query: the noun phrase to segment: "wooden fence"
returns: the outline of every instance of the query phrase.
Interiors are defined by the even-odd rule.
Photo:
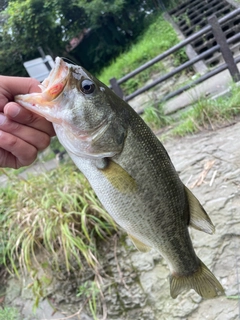
[[[114,78],[110,79],[110,88],[112,88],[115,93],[126,101],[128,101],[152,88],[158,84],[170,78],[199,61],[219,50],[222,54],[225,63],[221,64],[192,82],[160,98],[159,102],[165,101],[183,92],[197,84],[202,82],[228,68],[233,80],[236,82],[240,80],[240,74],[238,69],[236,63],[240,62],[240,56],[233,58],[233,55],[229,47],[229,44],[240,40],[240,33],[237,34],[226,40],[225,36],[220,25],[240,14],[240,7],[225,16],[218,20],[215,15],[208,18],[208,25],[203,28],[199,31],[190,36],[168,50],[152,59],[138,68],[129,73],[120,79]],[[155,80],[150,84],[138,89],[127,96],[124,96],[120,85],[151,66],[160,61],[189,44],[194,40],[200,38],[212,29],[212,31],[217,43],[215,46],[191,59],[164,75]]]

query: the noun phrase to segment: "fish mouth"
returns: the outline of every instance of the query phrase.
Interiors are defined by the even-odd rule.
[[[27,109],[36,113],[44,117],[50,121],[57,123],[60,123],[60,119],[56,119],[56,113],[52,110],[55,106],[55,100],[63,91],[66,85],[68,80],[69,70],[68,64],[63,61],[59,56],[55,60],[55,66],[51,71],[48,77],[39,85],[41,92],[37,93],[33,93],[24,95],[18,95],[14,98],[16,102],[22,105]],[[54,112],[55,116],[52,116]]]
[[[69,68],[67,64],[59,57],[58,56],[55,60],[55,65],[53,69],[51,71],[49,75],[42,83],[42,84],[38,86],[42,89],[42,94],[45,99],[49,101],[51,101],[55,99],[63,90],[67,82],[67,80],[69,72]]]

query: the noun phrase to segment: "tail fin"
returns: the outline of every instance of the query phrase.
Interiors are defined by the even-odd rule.
[[[170,294],[173,299],[177,297],[182,291],[187,290],[194,289],[198,294],[204,298],[212,298],[220,294],[225,292],[222,286],[216,278],[209,269],[205,266],[203,262],[199,259],[200,264],[198,270],[189,276],[182,276],[170,275]]]

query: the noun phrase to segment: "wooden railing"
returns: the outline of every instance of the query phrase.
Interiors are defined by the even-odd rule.
[[[234,59],[231,51],[228,45],[237,40],[240,40],[240,33],[237,34],[226,40],[225,36],[220,25],[240,14],[240,7],[225,16],[218,20],[215,15],[208,18],[208,25],[171,48],[147,62],[118,80],[115,78],[110,79],[110,86],[116,94],[126,101],[128,101],[152,88],[158,84],[170,78],[199,61],[219,50],[221,51],[225,63],[221,64],[192,82],[160,98],[159,102],[165,101],[175,96],[197,84],[202,82],[228,68],[233,80],[236,82],[240,80],[240,74],[238,69],[236,63],[240,62],[240,55]],[[213,47],[191,59],[164,75],[155,80],[150,84],[138,89],[125,97],[120,85],[151,66],[160,61],[189,44],[193,41],[201,37],[211,30],[212,30],[214,36],[217,43],[218,44]]]

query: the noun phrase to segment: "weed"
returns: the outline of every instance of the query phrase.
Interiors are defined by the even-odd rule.
[[[81,256],[85,258],[92,267],[95,263],[93,257],[96,252],[93,244],[95,237],[103,238],[109,234],[114,226],[112,219],[106,213],[102,208],[98,200],[82,174],[74,170],[73,166],[69,165],[65,165],[54,170],[36,177],[34,175],[26,181],[20,181],[15,186],[15,193],[4,214],[4,218],[3,228],[8,229],[8,243],[5,249],[14,269],[16,269],[14,263],[15,257],[19,261],[22,269],[30,271],[31,267],[31,257],[36,258],[35,253],[37,248],[45,248],[57,258],[57,252],[60,247],[64,254],[67,271],[71,268],[69,261],[72,254],[81,266],[81,261],[77,251],[81,251]]]
[[[51,281],[47,271],[49,261],[51,260],[51,266],[58,270],[60,261],[62,263],[61,255],[64,257],[65,265],[68,271],[75,267],[77,262],[79,269],[87,265],[96,275],[98,266],[97,251],[98,242],[103,239],[107,239],[115,230],[115,224],[112,219],[105,211],[83,175],[72,165],[63,165],[52,171],[37,176],[30,176],[27,181],[19,179],[15,176],[10,177],[12,185],[8,188],[0,189],[1,224],[0,233],[1,237],[0,248],[0,261],[4,262],[11,272],[19,273],[19,267],[22,274],[26,273],[31,274],[33,281],[30,286],[36,298],[36,306],[40,298],[44,296],[45,289]],[[45,252],[46,261],[39,260],[38,252]],[[38,273],[40,269],[42,274]],[[70,264],[74,261],[74,265]]]
[[[184,12],[186,13],[182,14],[181,18],[182,18],[189,28],[191,27],[191,21],[188,15],[188,12]]]
[[[175,136],[179,136],[182,137],[188,134],[192,134],[196,132],[197,131],[195,126],[194,123],[190,117],[189,119],[185,119],[183,122],[178,125],[173,129],[171,131],[171,135]]]
[[[150,106],[148,107],[144,110],[143,119],[152,129],[157,129],[165,126],[170,124],[171,122],[171,118],[170,116],[166,116],[164,113],[162,105],[161,104],[158,106]]]
[[[172,9],[180,5],[180,4],[185,2],[185,0],[177,0],[165,1],[165,0],[163,1],[168,9]]]
[[[17,309],[12,307],[6,307],[2,309],[0,307],[0,320],[20,320],[20,315]]]
[[[100,289],[97,281],[96,280],[94,281],[87,281],[81,285],[78,289],[77,297],[79,297],[81,296],[85,298],[86,302],[88,302],[88,306],[90,311],[93,316],[94,320],[97,320],[97,306],[98,306],[101,299]]]
[[[240,300],[240,296],[238,295],[234,295],[236,296],[227,296],[227,299],[238,300]]]
[[[214,100],[212,99],[201,98],[194,104],[192,108],[186,111],[181,113],[179,124],[171,131],[171,135],[183,136],[190,133],[190,134],[194,133],[203,129],[213,130],[227,122],[231,121],[234,117],[240,113],[240,94],[238,86],[236,84],[232,84],[229,94],[218,98]]]
[[[167,136],[184,136],[188,134],[192,134],[202,130],[202,129],[213,130],[231,121],[236,116],[240,114],[240,95],[239,86],[233,83],[228,94],[217,99],[199,98],[192,106],[192,107],[185,111],[179,111],[176,117],[170,116],[166,116],[164,113],[164,105],[158,106],[156,102],[153,105],[146,108],[142,117],[147,124],[153,129],[157,129],[166,126],[171,126],[174,128],[170,130],[162,137],[167,138]]]
[[[174,55],[174,66],[178,66],[186,62],[188,59],[185,49],[186,48],[182,48],[178,50]]]

